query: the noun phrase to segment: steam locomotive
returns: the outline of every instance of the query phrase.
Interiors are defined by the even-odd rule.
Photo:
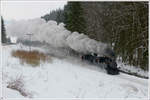
[[[118,70],[116,61],[113,59],[109,57],[103,56],[99,56],[95,53],[91,54],[86,54],[81,56],[81,59],[84,60],[85,60],[93,64],[101,65],[99,64],[103,63],[106,64],[105,70],[107,71],[107,74],[114,75],[118,75],[119,74],[119,70]]]

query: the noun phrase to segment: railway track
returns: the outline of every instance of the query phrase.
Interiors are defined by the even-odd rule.
[[[137,73],[133,72],[132,73],[130,72],[124,71],[120,69],[119,70],[118,68],[119,72],[124,73],[130,75],[135,76],[140,78],[149,79],[149,77],[138,75]]]

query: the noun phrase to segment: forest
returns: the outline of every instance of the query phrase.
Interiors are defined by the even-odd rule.
[[[67,1],[61,2],[59,1],[45,1],[39,2],[27,1],[2,3],[2,7],[6,15],[1,15],[1,45],[0,45],[2,68],[0,76],[1,79],[0,84],[2,84],[1,89],[4,90],[1,98],[45,98],[95,98],[107,98],[111,99],[116,98],[127,99],[134,98],[138,100],[144,99],[148,99],[149,80],[149,56],[148,43],[149,45],[148,32],[149,2],[142,1],[138,2],[132,1],[101,2],[95,1]],[[15,20],[9,20],[9,17]],[[8,10],[4,8],[8,6]],[[42,11],[46,11],[44,15]],[[23,11],[23,17],[21,12]]]
[[[40,17],[47,21],[51,20],[55,20],[58,23],[64,22],[66,28],[72,32],[76,31],[82,33],[89,36],[91,38],[108,44],[111,45],[116,54],[116,58],[127,64],[139,67],[145,70],[148,70],[148,2],[68,2],[64,7],[64,9],[58,9],[54,10],[47,14]]]

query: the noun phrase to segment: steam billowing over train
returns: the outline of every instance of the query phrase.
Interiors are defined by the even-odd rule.
[[[108,74],[118,74],[116,62],[115,63],[114,56],[115,56],[113,52],[108,45],[99,41],[97,41],[88,37],[88,36],[83,33],[76,32],[72,32],[68,30],[65,28],[65,24],[61,23],[57,24],[58,23],[54,21],[50,21],[46,22],[44,19],[38,18],[37,19],[25,20],[18,21],[14,21],[10,24],[7,27],[7,34],[11,36],[17,37],[19,39],[24,40],[28,40],[29,42],[29,38],[26,35],[27,33],[32,34],[32,41],[38,41],[43,42],[43,41],[52,46],[48,48],[54,47],[59,49],[60,48],[66,48],[71,49],[79,53],[85,54],[82,57],[82,59],[87,60],[91,62],[102,63],[106,63],[107,67],[105,69],[107,70]],[[91,52],[95,53],[99,54],[97,55],[94,55],[90,54]],[[50,50],[49,52],[51,52]]]

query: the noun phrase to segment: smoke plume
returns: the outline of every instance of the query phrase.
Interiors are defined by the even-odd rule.
[[[38,18],[38,19],[25,20],[17,21],[12,22],[7,28],[7,34],[10,36],[14,36],[16,37],[24,40],[28,40],[30,38],[25,34],[33,34],[32,37],[32,41],[37,41],[46,42],[48,43],[54,47],[58,48],[61,47],[66,48],[70,48],[80,53],[96,53],[100,55],[110,55],[112,54],[108,54],[113,50],[110,50],[110,48],[107,44],[100,42],[99,42],[93,39],[91,39],[87,36],[82,33],[74,32],[72,33],[65,28],[63,23],[58,24],[54,21],[49,21],[47,22],[43,19]],[[108,50],[109,52],[107,52]]]

